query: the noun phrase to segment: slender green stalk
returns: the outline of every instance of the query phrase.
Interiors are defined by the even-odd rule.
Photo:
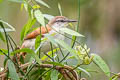
[[[75,67],[72,69],[74,70],[81,66],[82,65],[84,64],[82,63],[80,64],[79,64]]]
[[[57,60],[58,58],[57,62],[59,62],[60,58],[59,60],[58,50],[56,49]]]
[[[8,41],[12,50],[13,52],[14,50],[14,49],[12,44],[9,38],[9,35],[8,37]]]
[[[63,58],[64,56],[64,54],[60,46],[61,45],[58,45],[61,53],[62,53]]]
[[[80,0],[78,0],[78,22],[76,30],[78,32],[79,31],[80,19]]]
[[[41,25],[40,28],[40,45],[41,43],[41,38],[42,37],[41,30]],[[39,57],[40,59],[41,52],[41,48],[39,48]]]
[[[54,62],[54,59],[51,57],[46,53],[44,53],[44,54]]]
[[[52,43],[50,42],[51,49],[52,53],[53,62],[54,62],[54,58],[53,47]]]

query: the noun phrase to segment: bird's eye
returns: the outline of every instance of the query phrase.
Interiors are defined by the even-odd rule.
[[[58,20],[55,22],[66,22],[63,20]]]
[[[60,22],[64,22],[64,20],[60,20]]]

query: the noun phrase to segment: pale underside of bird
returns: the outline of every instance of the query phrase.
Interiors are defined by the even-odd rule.
[[[67,17],[61,16],[56,16],[56,17],[49,21],[47,25],[45,26],[47,27],[40,26],[42,27],[37,28],[37,29],[27,35],[24,39],[24,41],[21,47],[22,48],[29,48],[35,50],[35,41],[37,36],[41,34],[42,38],[40,39],[42,40],[46,37],[44,36],[50,34],[48,35],[56,34],[54,35],[53,36],[54,39],[64,40],[65,38],[65,36],[60,34],[64,34],[64,32],[63,32],[59,29],[64,28],[69,25],[67,24],[71,22],[76,22],[76,20],[72,20],[65,18]],[[47,40],[43,42],[41,42],[40,46],[41,44],[41,51],[43,52],[47,52],[51,50],[50,43],[50,42],[51,41]],[[20,53],[20,55],[23,55],[23,53]],[[55,48],[54,46],[53,48]]]

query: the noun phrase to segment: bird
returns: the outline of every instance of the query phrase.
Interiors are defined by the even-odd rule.
[[[45,27],[43,26],[40,27],[36,29],[32,32],[28,34],[27,35],[24,39],[24,40],[20,49],[27,48],[29,48],[35,50],[35,41],[37,36],[41,35],[41,37],[42,35],[41,40],[45,38],[45,35],[50,34],[50,35],[54,33],[56,34],[53,36],[53,38],[61,40],[64,40],[65,38],[65,36],[60,34],[64,34],[64,32],[63,32],[59,29],[67,27],[69,23],[73,22],[77,22],[77,20],[73,20],[69,19],[64,16],[56,16],[47,23]],[[49,45],[50,41],[48,40],[42,43],[41,44],[41,50],[42,52],[46,52],[50,51],[51,47],[50,49],[50,43]],[[19,56],[25,57],[26,53],[25,52],[21,52]]]

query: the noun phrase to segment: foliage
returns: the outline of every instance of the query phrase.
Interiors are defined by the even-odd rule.
[[[36,50],[27,49],[29,48],[17,49],[17,47],[15,41],[12,39],[8,33],[10,31],[15,31],[15,29],[10,25],[4,21],[2,20],[0,20],[0,27],[1,25],[0,32],[0,40],[1,40],[7,44],[7,49],[0,49],[0,54],[5,56],[6,58],[4,61],[5,71],[4,71],[7,75],[3,76],[5,77],[14,80],[25,80],[23,79],[30,80],[34,79],[38,80],[42,79],[49,80],[56,80],[61,79],[59,80],[71,79],[71,75],[73,77],[72,80],[77,80],[81,78],[81,74],[82,72],[89,76],[89,78],[91,77],[91,73],[86,69],[81,67],[83,65],[87,66],[92,63],[96,64],[105,74],[106,75],[111,79],[109,80],[115,79],[119,77],[118,75],[114,75],[110,78],[110,72],[109,68],[102,58],[99,56],[95,54],[91,54],[89,48],[87,48],[87,45],[83,45],[78,41],[75,38],[84,37],[82,34],[78,33],[78,28],[80,23],[80,19],[79,19],[78,18],[78,23],[76,27],[76,31],[66,28],[62,28],[61,31],[63,31],[69,35],[68,37],[65,34],[64,36],[69,39],[71,40],[71,45],[70,45],[63,41],[56,39],[55,39],[52,37],[56,34],[49,35],[45,35],[45,39],[41,39],[41,35],[40,34],[37,38],[36,36],[35,49]],[[28,12],[29,16],[28,22],[24,25],[21,34],[21,42],[22,42],[24,38],[30,31],[32,27],[35,23],[38,23],[40,25],[45,26],[45,18],[49,20],[55,16],[52,16],[47,14],[43,14],[39,5],[38,4],[46,6],[48,8],[50,8],[51,7],[44,2],[45,1],[39,0],[29,0],[31,1],[23,0],[8,0],[10,1],[20,3],[22,8],[24,7],[27,12]],[[17,55],[22,52],[26,52],[30,54],[27,55],[31,57],[28,59],[27,63],[22,64],[19,64],[19,59],[17,56]],[[43,54],[41,51],[41,46],[42,42],[47,41],[48,39],[51,43],[51,51],[47,51],[49,52]],[[66,62],[72,59],[76,60],[76,65],[73,65],[71,66]],[[60,15],[64,15],[62,13],[62,10],[60,4],[58,4]],[[78,13],[79,17],[80,18],[80,0],[79,0],[78,0],[79,4],[79,9]],[[54,44],[58,48],[54,49],[52,48]],[[4,27],[4,23],[5,24],[9,27],[9,29]],[[59,56],[60,53],[63,56]],[[13,59],[10,57],[13,56]],[[83,2],[84,4],[87,2]],[[70,37],[69,36],[71,36],[72,36],[72,38]],[[85,1],[87,1],[87,0],[83,0]],[[8,65],[8,66],[6,65],[7,63]],[[76,43],[77,45],[74,44]]]

